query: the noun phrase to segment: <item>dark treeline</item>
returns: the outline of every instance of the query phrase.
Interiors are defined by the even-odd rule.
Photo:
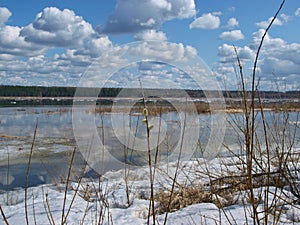
[[[74,96],[75,90],[75,88],[71,87],[51,87],[31,86],[9,86],[4,85],[0,86],[0,96],[5,97],[70,97]]]
[[[0,97],[74,97],[77,87],[53,87],[31,86],[16,86],[0,85]],[[126,89],[124,93],[121,88],[102,88],[100,94],[99,91],[101,89],[91,88],[80,88],[80,96],[94,96],[95,93],[99,93],[98,96],[103,97],[115,97],[119,95],[122,90],[121,96],[129,97],[141,97],[141,89]],[[182,97],[182,90],[166,89],[165,90],[159,89],[145,89],[145,95],[148,97],[164,96],[165,97]],[[279,92],[269,91],[261,91],[259,93],[261,98],[300,98],[300,92],[298,91]],[[216,94],[216,91],[206,91],[206,92],[199,90],[186,90],[186,92],[190,97],[194,98],[198,98],[205,97],[207,93],[212,94]],[[236,98],[241,97],[241,91],[223,91],[224,97],[231,98]],[[250,91],[248,94],[250,95]]]
[[[31,86],[14,86],[0,85],[0,97],[74,97],[76,91],[76,87],[53,87]],[[117,96],[121,89],[119,88],[103,88],[100,93],[99,96],[108,97],[113,97]],[[86,96],[90,96],[90,95],[92,88],[85,88],[81,90],[81,94]]]

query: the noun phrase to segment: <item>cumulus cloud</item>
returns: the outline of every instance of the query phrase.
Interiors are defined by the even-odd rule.
[[[86,56],[75,56],[71,54],[75,53],[71,50],[67,50],[66,52],[61,55],[56,55],[53,57],[45,57],[44,54],[25,58],[26,59],[16,59],[0,63],[0,69],[3,73],[3,77],[1,79],[1,84],[20,85],[56,85],[60,86],[64,85],[69,86],[73,86],[77,84],[79,76],[85,71],[88,64],[83,64],[83,62],[90,63],[90,59]],[[23,79],[14,79],[18,77]]]
[[[280,38],[273,38],[268,34],[265,35],[263,47],[261,51],[264,53],[266,51],[271,52],[276,49],[277,49],[286,44],[284,40]],[[249,47],[253,49],[257,49],[261,41],[263,34],[264,36],[265,30],[263,29],[259,29],[259,30],[253,33],[251,42],[249,43]]]
[[[161,42],[157,43],[147,42],[143,42],[131,50],[131,54],[136,55],[141,55],[145,58],[154,58],[160,61],[165,62],[184,62],[191,58],[195,57],[197,54],[197,50],[189,45],[185,46],[181,43],[177,43]]]
[[[263,74],[261,79],[264,84],[269,86],[273,85],[274,86],[275,81],[279,87],[284,91],[291,89],[295,90],[299,90],[300,87],[299,84],[300,73],[299,75],[300,68],[300,65],[299,60],[288,59],[289,58],[281,57],[278,55],[273,55],[275,56],[269,55],[264,58],[261,62],[260,67],[261,74]],[[299,46],[297,50],[298,52],[298,57],[299,55]]]
[[[24,38],[19,35],[21,30],[21,28],[14,26],[2,26],[4,27],[0,27],[0,55],[6,54],[14,56],[22,56],[39,54],[45,50],[39,46],[29,43],[24,40]]]
[[[214,15],[211,13],[206,13],[208,14],[203,14],[203,15],[195,19],[189,26],[190,29],[198,28],[199,29],[215,29],[219,28],[220,24],[220,18],[218,16]]]
[[[181,19],[193,17],[196,13],[195,5],[194,0],[142,0],[144,1],[136,0],[118,0],[116,7],[114,11],[109,17],[101,32],[106,33],[110,33],[114,34],[121,33],[133,33],[151,29],[157,29],[165,22],[176,18]]]
[[[255,24],[260,28],[265,29],[266,29],[269,25],[273,19],[273,17],[270,17],[267,21],[262,21]],[[283,24],[283,22],[277,18],[276,17],[273,23],[273,26],[282,26]]]
[[[282,90],[287,91],[284,88],[299,88],[299,84],[298,81],[300,77],[300,43],[288,43],[284,40],[276,37],[272,37],[268,34],[264,38],[264,43],[260,52],[260,56],[258,64],[258,69],[262,87],[268,89],[274,87],[275,82],[283,88]],[[234,67],[237,63],[236,56],[233,47],[227,44],[224,44],[218,47],[219,64],[215,71],[218,76],[223,77],[235,77]],[[238,55],[242,63],[245,74],[245,76],[251,74],[253,66],[254,58],[256,54],[258,45],[265,30],[261,29],[253,33],[251,42],[247,45],[242,47],[237,47]],[[236,90],[237,86],[232,88]]]
[[[143,87],[150,88],[162,88],[171,87],[175,88],[182,84],[188,85],[187,82],[188,81],[186,78],[185,82],[180,83],[176,82],[176,78],[180,76],[182,71],[176,72],[172,66],[168,64],[166,64],[159,62],[146,61],[139,62],[132,64],[124,70],[119,71],[111,81],[110,79],[110,83],[118,84],[118,86],[123,87],[129,87],[127,86],[139,88],[140,86],[139,80],[141,79],[143,82]]]
[[[8,9],[4,7],[0,7],[0,26],[1,26],[6,23],[9,18],[12,14]]]
[[[189,61],[197,59],[197,51],[193,47],[179,43],[174,43],[155,41],[150,41],[148,42],[138,42],[115,48],[110,52],[104,54],[89,67],[88,74],[88,79],[83,80],[79,85],[95,87],[94,86],[112,85],[120,87],[129,87],[128,84],[131,87],[139,87],[139,78],[145,79],[149,83],[147,84],[143,82],[143,86],[148,87],[148,85],[155,86],[152,85],[157,85],[154,81],[154,76],[157,80],[161,79],[157,87],[166,88],[166,84],[162,82],[164,78],[172,79],[175,71],[165,71],[163,64],[164,65],[181,65],[180,68],[184,70],[183,68],[187,68]],[[99,74],[99,68],[104,70],[114,71],[112,72],[119,71],[112,76],[106,76],[110,73],[103,74]],[[131,66],[135,67],[138,64],[138,73],[132,71]],[[129,60],[138,61],[145,61],[142,63],[133,63]],[[190,85],[185,83],[175,85]],[[191,67],[190,70],[193,71],[195,67]],[[121,68],[126,68],[126,70],[120,69]]]
[[[226,27],[230,29],[234,28],[239,26],[239,23],[236,18],[230,18],[227,22],[227,26]]]
[[[71,49],[67,49],[66,52],[58,56],[55,56],[57,62],[59,62],[62,67],[63,65],[70,66],[76,66],[84,68],[85,68],[92,63],[90,62],[92,62],[90,57],[86,55],[83,55],[77,54],[77,50]]]
[[[99,56],[105,51],[113,47],[112,43],[107,36],[99,35],[95,32],[90,24],[84,21],[82,17],[78,16],[72,11],[67,9],[61,10],[54,7],[49,7],[38,13],[34,21],[30,24],[22,28],[15,26],[10,26],[3,24],[0,27],[0,56],[2,60],[12,59],[12,57],[29,56],[34,56],[46,53],[50,49],[58,47],[62,47],[68,49],[74,49],[74,55],[83,55],[89,57],[90,61],[94,58]],[[10,11],[5,8],[0,8],[1,14],[1,22],[4,23],[11,14]],[[71,57],[71,62],[73,57]]]
[[[234,48],[232,45],[224,44],[218,47],[218,56],[220,57],[220,61],[223,63],[230,63],[232,68],[232,63],[236,61],[236,55],[234,49]],[[253,60],[255,52],[249,47],[248,46],[240,47],[237,46],[236,49],[240,60],[242,61],[246,61]]]
[[[287,43],[283,40],[281,40],[279,45],[272,44],[268,44],[264,53],[264,57],[262,61],[262,67],[261,65],[262,70],[265,74],[269,76],[275,74],[279,76],[284,77],[291,75],[296,74],[300,77],[299,71],[300,67],[300,43]],[[270,38],[269,43],[273,42],[278,43],[280,39],[272,41],[272,38]],[[270,52],[269,50],[270,47]]]
[[[6,60],[10,59],[10,60],[15,56],[24,56],[28,55],[32,56],[33,55],[40,54],[44,49],[36,45],[29,43],[26,42],[23,37],[20,36],[21,27],[13,26],[6,25],[6,23],[12,14],[7,8],[1,7],[0,10],[0,57],[2,60]]]
[[[38,13],[34,21],[27,26],[23,27],[5,25],[5,23],[11,14],[9,10],[1,8],[0,17],[1,22],[0,31],[0,58],[1,84],[24,85],[76,85],[80,76],[93,61],[104,52],[114,47],[112,43],[107,36],[98,34],[82,17],[78,16],[72,11],[67,9],[61,10],[53,7],[49,7]],[[53,56],[49,55],[45,56],[49,51],[60,47],[60,53],[55,53]]]
[[[240,31],[242,30],[234,30],[230,31],[226,31],[222,33],[219,37],[220,39],[225,40],[231,40],[233,41],[240,40],[244,39],[244,36],[242,32]]]
[[[104,36],[94,37],[93,35],[93,37],[86,40],[82,47],[75,51],[75,54],[80,55],[87,55],[92,57],[93,58],[99,57],[102,53],[111,49],[112,47],[113,49],[113,44],[108,37],[109,36]]]
[[[146,30],[139,33],[134,36],[136,40],[141,41],[148,41],[152,40],[159,41],[166,41],[167,39],[167,37],[165,33],[160,31],[157,31],[152,29],[150,30]]]
[[[271,57],[267,57],[262,61],[261,70],[263,72],[268,76],[265,77],[269,77],[274,75],[276,76],[285,77],[291,75],[297,74],[299,79],[300,64],[298,61],[298,63],[293,60],[286,59],[278,57],[279,56],[275,57],[269,56]]]
[[[44,9],[41,13],[38,13],[33,23],[23,28],[20,33],[22,37],[24,37],[26,41],[42,45],[60,47],[74,47],[82,45],[84,39],[90,36],[94,33],[92,26],[88,23],[81,17],[76,15],[73,11],[68,9],[60,10],[54,7],[49,7]]]

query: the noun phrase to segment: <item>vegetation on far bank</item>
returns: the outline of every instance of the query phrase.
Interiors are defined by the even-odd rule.
[[[53,87],[31,86],[18,86],[0,85],[0,106],[28,106],[51,105],[73,105],[73,98],[76,94],[77,87]],[[285,92],[273,91],[260,91],[256,99],[260,99],[264,101],[255,101],[255,108],[260,108],[261,106],[266,109],[278,111],[282,109],[293,111],[298,111],[300,108],[299,96],[300,98],[300,91],[289,91]],[[137,98],[141,94],[139,89],[132,88],[125,90],[121,88],[102,88],[101,90],[96,88],[82,88],[80,91],[80,97],[90,97],[92,93],[98,93],[94,91],[100,91],[98,96],[105,99],[97,99],[97,105],[113,105],[113,100],[104,98],[113,98],[118,96],[122,90],[122,96]],[[147,100],[150,104],[154,99],[156,103],[154,107],[169,106],[167,100],[160,99],[158,96],[171,97],[182,97],[182,90],[170,89],[163,90],[161,89],[145,89],[146,97]],[[227,112],[239,112],[243,107],[242,95],[251,96],[251,92],[240,93],[242,91],[223,91],[223,95],[225,99]],[[198,113],[205,113],[210,112],[209,104],[206,101],[200,100],[205,98],[207,94],[211,95],[218,91],[189,90],[185,90],[188,95],[193,99]],[[164,107],[164,110],[171,109],[175,107]],[[96,109],[96,111],[103,111],[100,109]],[[109,110],[106,108],[102,110]],[[217,96],[221,96],[218,93]]]
[[[20,86],[4,85],[0,85],[0,97],[63,97],[74,97],[77,87],[68,87],[48,86],[50,87],[42,86]],[[260,91],[260,98],[273,99],[279,96],[284,99],[289,98],[299,98],[300,94],[300,91],[288,91],[284,92],[274,91]],[[101,88],[101,93],[99,93],[99,96],[104,97],[116,97],[120,92],[123,88],[116,88],[113,87],[109,88]],[[149,90],[153,93],[157,92],[159,94],[162,90],[164,95],[177,97],[178,93],[178,89],[168,89],[164,90],[160,89],[144,89]],[[233,90],[229,91],[227,90],[222,92],[225,98],[237,98],[241,97],[241,91]],[[186,92],[190,97],[195,98],[205,97],[205,94],[203,90],[186,90]],[[136,97],[136,92],[140,92],[140,89],[131,88],[126,90],[126,94],[130,97]],[[100,88],[85,88],[88,97],[91,89],[100,90]],[[81,92],[84,96],[84,90],[83,92],[81,88]],[[204,91],[207,92],[216,92],[214,91]],[[248,94],[252,93],[250,90]],[[150,97],[155,97],[154,95]]]

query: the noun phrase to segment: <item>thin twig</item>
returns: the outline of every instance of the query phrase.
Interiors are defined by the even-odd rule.
[[[250,152],[248,153],[252,154],[250,156],[252,159],[254,148],[254,144],[255,118],[255,114],[254,105],[255,101],[256,85],[255,86],[256,78],[256,71],[258,60],[263,43],[266,36],[268,32],[275,20],[282,8],[285,2],[285,0],[283,0],[280,6],[269,24],[264,33],[259,44],[256,54],[254,62],[252,77],[251,96],[251,139],[250,137],[251,142],[250,147],[251,145]],[[254,225],[257,223],[259,224],[259,220],[257,211],[257,207],[254,203],[254,191],[252,188],[250,191],[251,195],[252,207],[254,215]],[[249,178],[249,182],[250,186],[253,185],[253,181],[251,179],[251,175]]]
[[[33,209],[33,214],[34,224],[37,225],[36,217],[35,204],[34,199],[34,195],[32,191],[32,201],[33,207],[32,205]]]
[[[47,210],[49,213],[50,218],[51,220],[51,224],[55,225],[55,221],[53,217],[52,210],[51,212],[50,204],[48,196],[48,193],[45,194],[46,202]]]
[[[7,151],[8,156],[7,160],[8,158],[7,163],[7,175],[6,180],[7,184],[8,184],[10,183],[10,157],[8,149]],[[6,195],[7,200],[5,201],[7,201],[6,204],[9,205],[9,185],[8,185],[7,185],[6,192],[7,192]]]
[[[26,224],[29,225],[28,210],[27,200],[28,196],[28,191],[29,175],[30,170],[32,155],[33,155],[33,151],[36,137],[38,124],[38,119],[37,117],[36,124],[34,132],[33,139],[31,147],[29,156],[29,160],[27,166],[26,178],[25,185],[25,210]]]
[[[6,225],[9,225],[9,223],[2,208],[1,203],[0,206],[0,211]]]
[[[168,202],[168,204],[165,217],[164,219],[164,223],[162,224],[166,225],[167,221],[168,213],[169,213],[172,200],[173,195],[175,188],[175,183],[177,182],[177,178],[179,169],[179,166],[181,158],[182,151],[185,133],[186,132],[182,132],[181,142],[180,145],[180,149],[178,158],[176,167],[174,176],[172,180],[172,185],[170,195]],[[186,113],[185,111],[184,118],[183,131],[185,131],[186,127]]]
[[[67,215],[65,215],[65,210],[67,195],[68,189],[71,173],[74,160],[76,151],[76,147],[74,147],[74,151],[73,149],[70,163],[67,177],[67,178],[65,186],[64,198],[63,202],[62,211],[61,221],[61,225],[65,224],[67,219]],[[76,193],[75,194],[76,196]]]
[[[143,113],[145,118],[147,135],[147,143],[148,157],[148,161],[150,180],[150,202],[148,214],[150,215],[151,208],[152,208],[152,212],[153,224],[155,225],[156,222],[155,213],[154,188],[154,180],[152,168],[152,159],[151,155],[150,138],[150,130],[148,118],[148,111],[145,99],[144,89],[143,88],[141,80],[139,80],[140,86],[142,93],[142,101],[144,106],[144,110]],[[150,223],[149,219],[149,215],[148,218],[148,222],[147,220],[148,225]]]
[[[42,192],[43,200],[43,204],[48,220],[50,225],[54,225],[54,223],[53,219],[51,221],[51,218],[54,218],[52,217],[52,213],[50,212],[49,211],[49,207],[48,207],[44,197],[45,195],[47,198],[47,194],[45,194],[43,185],[42,188]]]

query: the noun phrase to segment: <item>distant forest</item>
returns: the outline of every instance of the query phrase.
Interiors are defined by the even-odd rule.
[[[54,87],[32,86],[16,86],[0,85],[0,97],[74,97],[77,87]],[[280,98],[300,98],[300,91],[277,92],[271,91],[260,91],[260,97],[265,98],[278,98],[280,95]],[[103,97],[116,97],[120,92],[123,88],[102,88],[98,96]],[[158,93],[158,94],[162,92],[168,96],[176,97],[176,96],[181,94],[183,90],[165,89],[167,90],[155,89],[151,89],[151,93]],[[205,97],[204,91],[200,90],[186,90],[189,96],[193,98],[198,98]],[[84,88],[80,90],[81,96],[91,96],[91,93],[96,93],[101,89],[91,88]],[[241,91],[223,91],[223,96],[227,98],[235,98],[241,96]],[[135,97],[138,92],[140,93],[140,89],[126,89],[126,94],[129,97]],[[210,94],[216,91],[208,91]]]
[[[31,86],[10,86],[0,85],[0,106],[4,107],[9,106],[26,106],[49,105],[72,105],[74,95],[82,97],[94,97],[97,95],[102,98],[97,100],[97,104],[105,105],[109,105],[113,104],[113,100],[109,98],[124,96],[122,97],[142,98],[141,89],[127,88],[128,89],[116,88],[102,88],[100,92],[100,88],[88,88],[68,87],[53,87]],[[280,92],[265,91],[259,92],[259,96],[263,99],[274,99],[276,103],[272,100],[273,104],[280,104],[288,99],[289,102],[290,98],[294,103],[294,99],[300,99],[300,91]],[[143,89],[146,98],[156,98],[160,96],[167,97],[183,97],[183,90],[169,89]],[[207,93],[211,97],[216,96],[217,98],[220,94],[215,91],[189,90],[184,91],[192,98],[196,99],[201,98],[205,98]],[[226,99],[227,106],[233,104],[237,106],[240,104],[236,100],[232,103],[230,99],[239,98],[243,95],[240,91],[223,91],[223,95]],[[296,103],[299,109],[299,101],[297,101],[291,106],[295,108]],[[80,94],[76,93],[79,89]],[[256,93],[256,97],[258,97],[258,93]],[[248,96],[251,96],[249,91]]]

